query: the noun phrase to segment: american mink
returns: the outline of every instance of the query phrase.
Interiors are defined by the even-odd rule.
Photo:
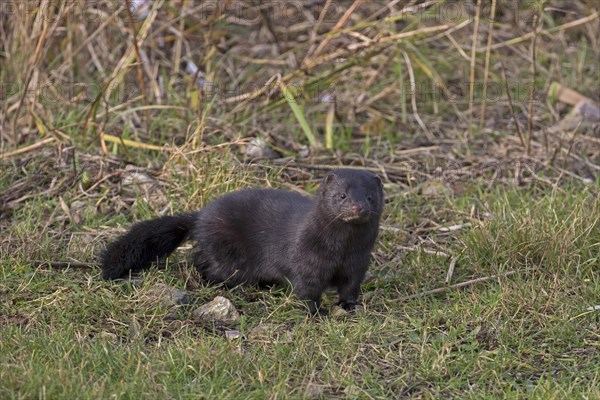
[[[378,232],[383,205],[383,190],[380,178],[369,172],[351,169],[337,169],[325,176],[315,197],[311,199],[284,190],[264,189],[245,189],[224,195],[196,212],[144,221],[136,224],[126,233],[108,245],[101,258],[104,279],[116,279],[135,271],[148,268],[152,262],[173,252],[184,239],[195,241],[193,263],[207,281],[234,286],[245,283],[264,285],[291,283],[295,296],[306,301],[311,312],[316,313],[319,309],[322,292],[328,287],[337,287],[339,294],[339,303],[345,310],[352,310],[357,303],[360,286],[364,278]]]

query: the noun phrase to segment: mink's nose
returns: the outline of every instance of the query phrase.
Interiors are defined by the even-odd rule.
[[[361,205],[356,204],[352,206],[351,209],[353,213],[357,214],[361,213],[363,209]]]

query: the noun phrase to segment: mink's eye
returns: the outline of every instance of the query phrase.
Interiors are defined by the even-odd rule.
[[[373,201],[373,197],[372,195],[368,195],[367,197],[367,201],[371,202]]]
[[[347,197],[345,193],[341,193],[340,195],[341,199],[346,199],[346,197]]]

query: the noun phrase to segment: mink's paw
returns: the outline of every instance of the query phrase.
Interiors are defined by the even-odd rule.
[[[319,317],[327,316],[327,311],[322,308],[321,307],[320,302],[308,300],[305,304],[308,309],[309,313],[314,317],[321,316]]]
[[[352,312],[355,311],[357,304],[357,302],[351,301],[341,301],[337,304],[346,311],[348,312]]]

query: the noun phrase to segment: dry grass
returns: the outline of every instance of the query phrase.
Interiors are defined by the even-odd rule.
[[[0,3],[0,270],[4,279],[0,287],[1,397],[195,397],[287,397],[388,398],[392,397],[591,398],[598,396],[598,312],[586,311],[598,298],[600,133],[598,121],[577,119],[568,114],[574,106],[552,91],[558,86],[599,102],[600,20],[596,1],[500,2],[386,1],[132,0],[17,0]],[[221,292],[177,268],[150,272],[142,288],[113,286],[99,281],[94,262],[97,249],[130,221],[200,207],[219,194],[245,186],[275,186],[310,194],[324,171],[342,164],[369,169],[383,176],[386,193],[386,215],[372,270],[363,290],[365,313],[342,320],[308,320],[285,294],[243,289],[225,292],[243,312],[242,339],[233,342],[190,321],[188,308],[177,313],[144,303],[145,291],[155,280],[189,288],[198,304]]]
[[[591,2],[542,6],[534,2],[525,2],[517,9],[503,3],[494,14],[495,34],[488,16],[489,4],[475,7],[476,13],[465,4],[378,2],[275,2],[227,1],[223,2],[155,1],[148,11],[130,11],[122,1],[27,1],[27,6],[9,2],[2,17],[3,105],[0,116],[2,152],[42,142],[49,135],[65,144],[128,156],[125,147],[143,147],[154,149],[187,141],[196,148],[216,136],[226,140],[260,136],[273,146],[294,153],[305,131],[314,152],[318,150],[332,100],[336,119],[333,125],[335,147],[349,151],[344,132],[351,132],[350,143],[374,143],[393,138],[391,145],[411,146],[419,138],[451,144],[459,154],[469,153],[494,157],[511,144],[507,96],[496,92],[483,104],[489,104],[489,114],[476,134],[464,139],[461,132],[474,129],[468,122],[485,113],[485,106],[475,107],[474,98],[504,86],[499,62],[507,65],[507,85],[512,92],[518,118],[527,121],[527,132],[540,144],[542,130],[554,124],[562,106],[543,101],[551,81],[559,81],[596,100],[598,45],[598,15]],[[299,105],[300,124],[294,124],[280,88],[287,89]],[[540,62],[531,57],[529,46],[537,41],[545,55]],[[538,159],[549,160],[552,152],[538,152],[528,139],[526,144]],[[414,99],[411,115],[403,116],[401,103]],[[541,14],[552,23],[536,30],[534,24]],[[574,66],[560,55],[569,53],[577,60]],[[589,162],[596,162],[597,152],[585,153]],[[472,50],[468,61],[463,58],[467,46]],[[388,162],[394,159],[380,155],[377,162]],[[549,146],[557,145],[559,139],[551,136]],[[310,128],[301,120],[310,115]],[[486,139],[497,132],[501,138]]]

